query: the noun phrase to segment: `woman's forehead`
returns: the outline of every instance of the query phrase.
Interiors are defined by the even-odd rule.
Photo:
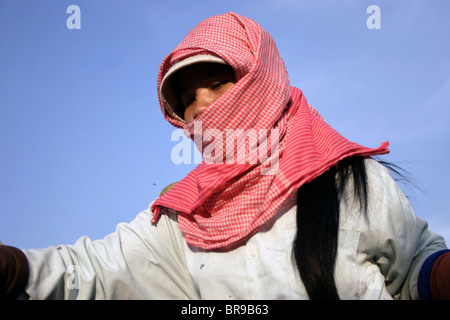
[[[200,79],[217,75],[217,74],[228,73],[232,71],[232,67],[228,65],[223,64],[211,63],[198,63],[186,67],[180,70],[175,74],[179,81],[188,80],[192,81],[194,79]]]
[[[176,90],[180,90],[182,92],[188,90],[188,88],[223,76],[230,77],[234,77],[234,72],[231,66],[222,64],[212,63],[197,63],[182,69],[175,73],[173,78]]]

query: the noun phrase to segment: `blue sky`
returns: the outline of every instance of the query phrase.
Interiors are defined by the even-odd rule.
[[[164,121],[157,99],[156,78],[160,62],[199,21],[210,16],[232,11],[253,18],[273,36],[286,63],[292,84],[302,89],[308,100],[332,126],[349,139],[373,148],[387,139],[392,153],[384,158],[408,170],[420,189],[401,184],[419,216],[428,220],[432,229],[450,240],[450,177],[448,167],[450,151],[450,44],[448,40],[450,3],[446,0],[346,1],[320,0],[197,1],[91,0],[35,0],[0,0],[0,242],[22,248],[37,248],[74,242],[83,234],[97,240],[114,231],[117,223],[130,221],[156,198],[163,187],[184,177],[195,165],[175,165],[169,156],[176,143],[170,139],[174,128]],[[381,11],[381,29],[368,30],[366,22],[370,15],[365,11],[369,5],[378,5]],[[71,4],[81,8],[81,29],[67,29],[66,22],[70,15],[65,11]]]

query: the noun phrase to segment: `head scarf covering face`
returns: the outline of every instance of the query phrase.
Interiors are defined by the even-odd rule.
[[[288,74],[283,61],[271,36],[253,20],[233,13],[212,17],[200,22],[162,62],[158,76],[158,91],[161,108],[165,118],[176,127],[184,129],[202,153],[204,160],[185,178],[152,204],[153,220],[155,224],[164,207],[177,210],[179,226],[189,244],[206,249],[215,249],[237,245],[255,233],[264,224],[271,219],[286,199],[302,185],[320,175],[345,157],[356,155],[367,156],[389,152],[387,142],[375,149],[367,148],[347,140],[325,122],[318,112],[309,105],[301,90],[290,86]],[[220,57],[234,69],[237,82],[218,100],[202,112],[194,121],[187,125],[180,119],[169,114],[160,93],[161,81],[171,66],[191,56],[205,54]],[[242,135],[247,136],[244,151],[236,146],[236,140],[242,139]],[[215,152],[211,152],[211,141],[222,138],[223,144],[214,143]]]
[[[201,116],[202,124],[206,125],[209,121],[214,121],[214,128],[220,130],[227,128],[272,128],[280,116],[291,96],[287,71],[271,36],[253,21],[235,14],[226,14],[207,19],[198,24],[173,51],[163,60],[158,77],[158,92],[164,74],[177,62],[194,55],[208,54],[220,57],[234,69],[237,82],[236,86],[219,102],[209,108],[208,112],[204,112]],[[162,109],[168,121],[179,128],[186,128],[185,124],[173,118],[162,105]],[[250,114],[244,107],[235,109],[233,107],[251,104],[255,111]],[[216,119],[222,119],[219,124]]]

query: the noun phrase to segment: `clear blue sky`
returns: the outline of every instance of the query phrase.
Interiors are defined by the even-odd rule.
[[[301,0],[192,1],[104,0],[0,0],[0,242],[22,248],[37,248],[74,242],[83,234],[97,240],[114,231],[118,222],[129,222],[155,199],[163,187],[184,177],[195,165],[173,165],[170,155],[175,143],[170,139],[173,129],[162,117],[156,95],[156,76],[161,61],[197,22],[210,16],[232,11],[254,19],[272,34],[287,65],[292,84],[302,89],[309,101],[331,125],[349,139],[374,148],[389,139],[391,152],[385,159],[398,164],[409,171],[421,190],[403,187],[418,215],[428,220],[432,229],[450,240],[450,176],[448,167],[450,152],[450,24],[450,0],[347,1]],[[369,30],[366,25],[368,5],[378,5],[381,11],[381,29]],[[81,8],[81,29],[68,29],[66,8],[74,4]]]

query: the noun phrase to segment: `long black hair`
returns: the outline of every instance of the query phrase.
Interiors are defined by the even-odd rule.
[[[310,299],[320,299],[335,300],[339,299],[334,277],[334,268],[338,245],[339,219],[340,214],[339,204],[344,194],[344,189],[351,175],[353,179],[355,197],[359,200],[361,211],[365,214],[367,210],[368,196],[368,190],[366,169],[363,157],[356,156],[344,159],[320,176],[299,188],[297,192],[297,233],[294,243],[294,256],[297,267]]]
[[[338,239],[340,210],[339,203],[343,200],[345,188],[351,176],[353,181],[353,197],[359,201],[360,212],[367,218],[368,196],[368,177],[366,172],[365,157],[353,156],[344,159],[320,176],[299,188],[297,192],[297,233],[293,246],[293,255],[301,277],[310,299],[338,300],[339,298],[334,277],[334,268],[338,245]],[[415,188],[421,189],[413,180],[409,173],[398,165],[385,161],[374,159],[390,171],[396,181],[402,181]]]

